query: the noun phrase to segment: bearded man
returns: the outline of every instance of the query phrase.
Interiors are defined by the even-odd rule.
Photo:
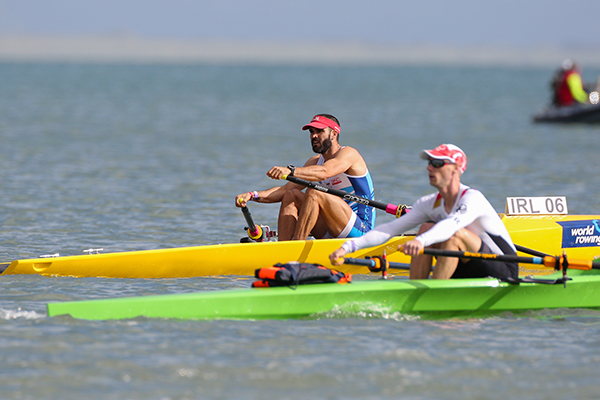
[[[310,234],[316,238],[346,238],[362,236],[373,228],[375,223],[375,210],[371,207],[334,196],[290,182],[283,185],[260,191],[250,191],[236,196],[235,205],[242,208],[250,200],[262,203],[281,203],[278,221],[278,240],[306,240]],[[281,179],[285,176],[293,176],[310,181],[318,182],[322,185],[372,200],[374,199],[374,191],[372,179],[364,159],[357,150],[349,146],[343,146],[339,144],[340,124],[337,118],[329,114],[318,114],[301,129],[309,131],[312,148],[316,155],[308,159],[303,167],[287,166],[274,166],[266,174],[273,179]]]

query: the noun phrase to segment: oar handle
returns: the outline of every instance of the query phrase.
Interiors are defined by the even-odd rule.
[[[334,195],[346,200],[373,207],[384,211],[397,217],[403,215],[408,212],[409,206],[403,204],[397,205],[389,203],[384,203],[377,201],[368,199],[348,193],[344,191],[327,187],[315,182],[309,181],[293,176],[283,175],[282,179],[322,192]]]

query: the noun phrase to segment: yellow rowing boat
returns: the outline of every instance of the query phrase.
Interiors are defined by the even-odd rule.
[[[325,239],[319,240],[222,244],[179,248],[85,255],[29,259],[13,261],[1,275],[18,274],[36,274],[47,276],[100,277],[123,278],[184,278],[202,276],[227,275],[253,275],[255,269],[291,260],[329,265],[328,255],[340,246],[345,241],[341,239]],[[362,251],[358,256],[381,255],[384,250],[388,253],[394,253],[389,260],[402,263],[411,261],[407,257],[396,251],[397,246],[406,241],[408,237],[397,237],[384,245]],[[349,273],[366,273],[368,269],[359,266],[350,268]]]
[[[569,258],[574,259],[597,260],[600,256],[600,215],[547,215],[525,216],[510,216],[501,214],[502,219],[509,232],[514,243],[521,246],[551,255],[559,255],[565,252]],[[550,273],[553,271],[548,269],[542,270],[536,269],[529,265],[520,265],[521,274],[531,274]]]
[[[253,275],[255,269],[281,262],[296,261],[329,265],[328,255],[343,243],[344,239],[325,239],[300,241],[221,244],[179,248],[125,252],[14,260],[1,275],[24,274],[37,274],[46,276],[99,277],[122,278],[180,278],[222,275]],[[558,255],[566,252],[568,257],[574,259],[596,259],[600,257],[600,215],[563,215],[511,216],[500,214],[515,244],[523,247],[552,255]],[[383,245],[354,253],[353,257],[360,258],[387,253],[389,261],[408,264],[411,259],[396,250],[398,246],[414,236],[399,236]],[[521,265],[521,275],[551,273],[552,269],[541,267],[536,269],[529,265]],[[345,265],[342,271],[353,274],[370,272],[366,267]],[[406,271],[389,271],[393,273],[406,274]]]

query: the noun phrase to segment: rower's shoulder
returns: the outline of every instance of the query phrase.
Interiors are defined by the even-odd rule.
[[[343,146],[336,154],[334,157],[350,157],[358,159],[362,159],[363,158],[359,151],[356,149],[352,147],[348,146]]]
[[[368,173],[368,167],[364,159],[357,149],[349,146],[344,146],[336,155],[339,159],[343,159],[347,166],[345,173],[352,176],[363,176]]]
[[[349,146],[343,145],[345,146],[340,146],[340,148],[338,152],[354,152],[358,153],[358,150],[356,148]]]
[[[305,166],[313,165],[317,165],[318,161],[321,156],[322,155],[318,154],[311,157],[306,161]]]

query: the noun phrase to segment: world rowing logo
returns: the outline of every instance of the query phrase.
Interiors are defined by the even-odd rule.
[[[563,235],[562,246],[563,248],[574,247],[591,247],[600,246],[600,220],[594,220],[571,221],[557,222],[563,227]]]

